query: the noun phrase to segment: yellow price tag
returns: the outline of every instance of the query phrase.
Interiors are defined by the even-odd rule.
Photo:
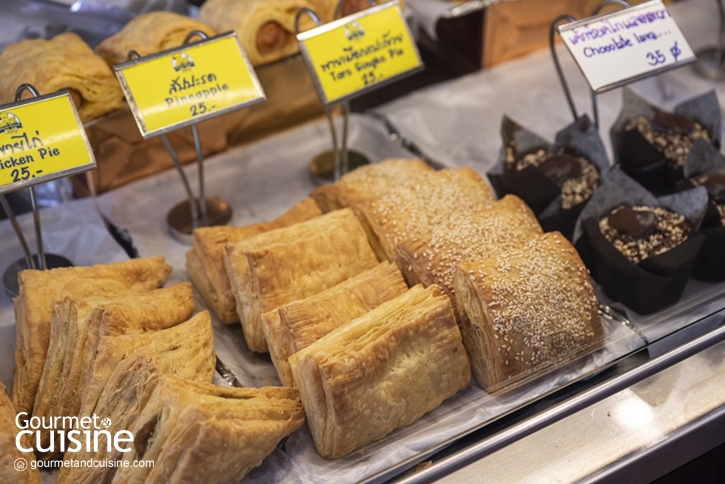
[[[397,3],[392,2],[377,6],[299,34],[298,39],[302,53],[324,104],[328,105],[345,100],[422,69],[423,64],[407,24]]]
[[[96,163],[81,122],[72,100],[67,91],[60,92],[0,107],[0,193],[10,192],[29,186],[96,168]]]
[[[233,32],[120,64],[114,68],[143,137],[147,138],[167,132],[265,100],[264,92]]]

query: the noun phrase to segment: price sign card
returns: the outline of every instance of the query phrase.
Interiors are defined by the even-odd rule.
[[[83,126],[68,91],[62,91],[57,93],[39,97],[16,103],[0,106],[0,194],[10,192],[33,185],[96,168],[96,163]]]
[[[117,65],[114,69],[144,139],[169,132],[234,110],[264,101],[266,96],[244,52],[239,44],[235,33],[231,32],[199,42],[161,52]]]
[[[297,38],[304,58],[324,105],[330,105],[350,98],[423,69],[423,64],[407,24],[397,3],[397,1],[379,5],[299,34]]]
[[[565,44],[573,56],[594,91],[599,93],[693,62],[696,58],[690,46],[667,9],[660,0],[655,0],[634,7],[568,24],[559,27],[559,31]]]

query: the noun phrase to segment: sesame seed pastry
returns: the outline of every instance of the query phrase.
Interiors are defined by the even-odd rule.
[[[186,254],[186,265],[187,271],[195,286],[209,306],[221,321],[228,325],[239,322],[231,286],[224,265],[225,245],[237,243],[268,231],[292,225],[318,216],[322,214],[318,206],[312,198],[307,197],[297,204],[284,214],[271,222],[254,224],[240,227],[228,226],[201,227],[194,230],[194,246]]]
[[[307,298],[377,265],[378,261],[368,242],[365,231],[350,208],[328,213],[319,217],[287,227],[269,231],[238,243],[226,245],[225,265],[235,298],[246,341],[250,349],[259,352],[268,352],[261,319],[263,314],[293,301]]]
[[[576,250],[564,236],[557,232],[551,232],[537,237],[516,250],[483,260],[459,264],[455,276],[455,287],[463,339],[476,379],[486,391],[494,393],[513,383],[564,362],[601,344],[603,339],[603,331],[598,312],[598,306],[589,274]]]
[[[293,376],[298,386],[309,425],[318,453],[326,458],[339,458],[387,435],[398,427],[409,425],[467,386],[470,381],[470,366],[449,299],[437,286],[415,286],[403,294],[328,334],[290,358]]]
[[[262,318],[263,328],[272,361],[284,386],[294,386],[291,370],[288,360],[291,355],[307,347],[335,329],[363,315],[387,301],[394,299],[408,290],[402,275],[395,265],[384,261],[376,267],[363,272],[306,299],[293,302],[264,314]]]

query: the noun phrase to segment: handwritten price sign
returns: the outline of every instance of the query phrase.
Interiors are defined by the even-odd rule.
[[[661,0],[654,0],[644,4],[604,15],[564,25],[558,28],[562,39],[583,72],[593,90],[600,93],[662,72],[695,61],[696,57],[682,33]]]
[[[227,33],[204,41],[173,49],[118,65],[114,68],[143,137],[147,138],[196,123],[202,120],[266,100],[263,90],[234,33]]]
[[[350,98],[423,69],[422,61],[397,2],[389,2],[302,33],[297,36],[303,56],[324,104],[330,105]]]

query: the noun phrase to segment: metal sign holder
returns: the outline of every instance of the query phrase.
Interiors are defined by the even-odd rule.
[[[35,187],[32,185],[28,187],[33,216],[34,228],[37,250],[37,254],[32,254],[26,239],[14,213],[4,194],[0,194],[0,205],[6,214],[15,232],[25,257],[14,261],[5,271],[3,275],[3,284],[6,291],[11,297],[17,296],[19,292],[18,274],[22,271],[28,269],[37,269],[42,270],[73,266],[71,261],[60,255],[45,252],[44,247],[40,217]],[[38,91],[31,84],[23,84],[16,89],[15,102],[21,101],[23,92],[28,91],[35,98],[41,97]]]
[[[705,78],[712,80],[725,80],[725,64],[724,60],[725,44],[725,4],[723,0],[717,0],[720,26],[719,33],[718,44],[714,46],[708,46],[697,52],[697,61],[694,67],[697,74]]]

